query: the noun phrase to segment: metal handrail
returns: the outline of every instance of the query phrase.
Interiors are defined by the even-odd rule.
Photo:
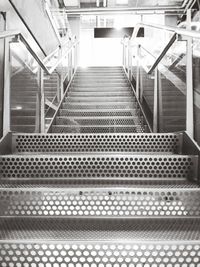
[[[42,69],[49,75],[51,75],[58,65],[63,59],[66,55],[67,54],[71,51],[72,47],[78,43],[78,41],[74,41],[74,43],[72,43],[70,47],[67,51],[67,52],[61,55],[61,57],[56,64],[49,69],[45,66],[45,62],[49,60],[50,57],[57,53],[60,48],[57,48],[49,55],[43,60],[37,55],[31,47],[27,40],[21,32],[17,31],[4,31],[0,33],[0,39],[11,38],[13,37],[22,42],[30,53],[34,58]]]
[[[194,99],[194,92],[192,84],[192,56],[191,47],[192,39],[200,39],[200,32],[195,31],[187,29],[182,29],[177,27],[163,26],[165,25],[149,24],[140,23],[136,25],[136,26],[132,35],[129,40],[128,51],[128,58],[131,54],[131,49],[132,45],[130,45],[132,40],[140,47],[146,50],[146,52],[150,54],[155,60],[151,67],[147,71],[148,75],[155,69],[154,84],[154,100],[153,123],[153,131],[157,133],[159,125],[158,117],[159,119],[157,112],[159,107],[158,106],[159,86],[159,78],[158,65],[171,47],[177,38],[179,36],[183,37],[182,40],[187,41],[186,52],[187,65],[186,76],[187,76],[186,83],[186,117],[186,130],[193,139],[194,133],[194,114],[193,110],[195,102]],[[142,46],[141,42],[138,42],[137,35],[141,27],[145,28],[155,29],[170,33],[171,37],[160,54],[159,56],[152,55],[149,51]],[[136,95],[141,98],[142,92],[143,89],[140,89],[140,78],[141,80],[140,71],[137,64],[137,78]],[[128,59],[128,65],[127,70],[128,68],[129,79],[132,78],[132,61]],[[187,15],[188,25],[192,24],[191,23],[191,10],[187,10]],[[138,49],[138,56],[140,53],[140,49]],[[126,60],[123,60],[123,61],[126,66]],[[124,48],[125,46],[125,40],[124,42]]]
[[[200,39],[200,32],[195,31],[193,30],[189,30],[176,27],[161,25],[156,24],[152,24],[138,23],[136,26],[132,36],[132,38],[136,37],[138,32],[141,27],[147,28],[151,28],[158,29],[166,31],[175,33],[179,35],[184,36],[195,38],[196,38]]]
[[[136,38],[140,28],[142,27],[145,28],[150,28],[162,30],[170,32],[173,34],[170,40],[164,48],[160,54],[156,59],[154,63],[150,69],[149,68],[148,74],[151,74],[161,61],[168,51],[174,42],[175,42],[178,35],[194,38],[196,38],[200,39],[200,33],[192,30],[181,29],[179,28],[168,26],[153,24],[148,24],[140,23],[138,24],[137,24],[132,35],[131,39],[132,41]]]

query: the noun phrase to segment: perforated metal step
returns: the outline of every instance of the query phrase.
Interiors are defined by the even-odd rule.
[[[189,244],[195,241],[200,245],[200,219],[185,218],[171,219],[166,218],[162,219],[156,218],[150,218],[146,220],[142,218],[138,219],[130,219],[126,220],[122,219],[103,219],[99,218],[95,219],[88,219],[50,218],[31,218],[0,218],[0,226],[2,231],[0,233],[0,240],[17,240],[28,241],[33,240],[34,243],[55,240],[56,242],[60,240],[66,242],[70,242],[82,241],[86,244],[91,241],[97,243],[105,241],[117,244],[121,241],[123,243],[130,242],[134,243],[137,242],[148,242],[152,244],[163,242],[170,242],[175,244],[180,241],[179,245],[186,240]]]
[[[111,82],[125,82],[126,80],[124,76],[120,76],[122,77],[115,75],[117,76],[112,75],[112,76],[101,75],[103,76],[98,76],[98,80],[96,76],[93,77],[89,76],[84,77],[78,76],[74,76],[73,82],[86,82],[97,83],[103,81],[103,83],[106,82],[110,83]]]
[[[127,83],[103,83],[105,84],[99,83],[94,84],[86,83],[88,84],[76,83],[75,85],[73,82],[71,86],[77,88],[75,89],[91,88],[112,88],[116,90],[116,88],[126,89],[130,88],[129,84]]]
[[[70,92],[108,92],[106,93],[112,92],[110,93],[115,92],[117,93],[122,92],[129,92],[133,93],[132,92],[131,88],[127,87],[118,87],[120,86],[110,87],[102,86],[100,87],[81,87],[83,88],[79,87],[70,87]]]
[[[198,178],[198,155],[181,155],[184,139],[182,134],[149,134],[145,133],[133,134],[133,132],[145,132],[149,130],[144,122],[138,103],[121,67],[112,68],[102,67],[83,70],[79,69],[54,122],[60,124],[52,126],[51,131],[66,134],[13,134],[12,139],[12,155],[0,155],[0,266],[5,267],[200,267],[200,188],[195,182]]]
[[[69,103],[64,102],[63,104],[62,102],[62,108],[67,109],[77,109],[81,110],[83,109],[87,110],[92,109],[97,109],[95,110],[102,109],[112,110],[114,111],[116,109],[131,109],[136,107],[134,102],[125,102],[121,103],[115,102],[105,102],[107,103],[101,102],[97,102],[79,103]]]
[[[96,218],[99,216],[102,218],[135,218],[168,217],[172,218],[185,217],[200,217],[200,188],[174,188],[164,188],[160,189],[156,188],[104,188],[64,188],[36,188],[8,188],[0,189],[0,215],[5,217],[16,216],[24,217],[28,216],[39,217],[50,217],[54,216],[65,217],[79,217]]]
[[[35,242],[31,241],[27,242],[19,241],[21,242],[6,242],[0,243],[0,259],[3,267],[5,266],[11,267],[13,261],[18,266],[23,267],[27,262],[27,266],[31,264],[34,267],[38,266],[43,267],[49,266],[50,267],[58,266],[67,267],[90,267],[88,266],[97,267],[112,267],[110,266],[119,267],[153,267],[167,266],[172,267],[176,266],[179,267],[185,266],[192,267],[200,267],[200,258],[199,254],[200,246],[199,242],[188,242],[184,241],[176,243],[172,241],[167,242],[142,242],[134,241],[124,242],[120,240],[117,243],[113,241],[109,242],[88,242],[75,241],[67,242],[63,240],[57,241],[47,241],[45,240],[41,242]]]
[[[107,156],[93,154],[87,155],[79,155],[79,156],[57,155],[59,156],[51,155],[39,155],[13,156],[0,156],[0,177],[13,179],[20,178],[28,179],[31,178],[45,178],[49,179],[62,178],[66,179],[73,178],[82,178],[123,179],[145,178],[156,179],[162,179],[169,178],[173,179],[184,178],[197,179],[197,170],[198,156],[160,155],[105,155]]]
[[[133,93],[131,92],[102,92],[74,92],[72,91],[68,93],[68,96],[71,97],[129,97],[133,96]]]
[[[54,125],[51,127],[52,133],[78,133],[76,134],[83,133],[92,133],[96,134],[101,133],[144,133],[148,132],[148,127],[145,125],[137,124],[139,125],[113,125],[115,126],[109,125],[87,125],[83,126],[79,125],[67,125],[69,126],[63,125]]]
[[[97,125],[101,126],[101,125],[105,126],[106,125],[110,126],[121,125],[129,125],[131,126],[138,125],[142,123],[142,119],[138,116],[133,117],[135,116],[126,117],[122,116],[118,117],[107,116],[99,118],[93,117],[72,117],[58,116],[57,115],[55,124],[58,125],[64,125],[68,126],[68,125],[80,127],[86,126],[90,126],[92,127]]]
[[[104,152],[114,153],[118,152],[145,153],[180,153],[181,147],[182,134],[155,134],[141,133],[139,134],[80,134],[82,135],[76,134],[64,134],[66,135],[58,134],[14,134],[12,142],[13,147],[12,149],[13,153],[78,153],[82,152],[84,153],[101,152],[106,153]]]
[[[101,96],[95,97],[69,97],[71,96],[66,97],[65,102],[65,103],[72,102],[79,102],[83,103],[83,104],[88,102],[91,103],[96,103],[103,102],[103,103],[107,102],[111,102],[115,103],[120,102],[118,103],[129,102],[134,102],[137,100],[133,97],[123,97],[115,96],[117,97],[109,96],[103,95],[105,96],[99,97]]]
[[[140,110],[137,108],[137,104],[136,107],[133,109],[117,109],[113,110],[101,109],[95,110],[97,109],[83,110],[78,110],[74,109],[72,110],[64,109],[60,109],[58,113],[58,116],[67,116],[65,117],[71,116],[80,117],[78,116],[87,117],[95,117],[97,118],[105,116],[124,116],[125,119],[128,116],[136,116],[136,115],[140,116],[141,114]]]

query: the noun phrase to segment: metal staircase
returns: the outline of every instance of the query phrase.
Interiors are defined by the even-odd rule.
[[[113,267],[175,267],[200,267],[200,189],[198,185],[199,173],[199,149],[186,133],[147,133],[148,128],[137,100],[121,68],[97,68],[78,69],[55,117],[49,134],[24,134],[10,133],[1,141],[0,172],[1,177],[0,198],[0,261],[2,267],[12,266],[51,267]]]
[[[71,85],[65,99],[62,104],[54,121],[52,132],[59,133],[121,133],[144,132],[148,131],[134,94],[123,70],[122,67],[92,67],[85,69],[78,69],[74,77]]]

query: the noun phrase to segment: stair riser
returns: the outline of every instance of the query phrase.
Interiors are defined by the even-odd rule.
[[[135,103],[131,102],[117,103],[118,102],[112,103],[109,102],[105,104],[104,102],[100,102],[98,103],[91,104],[89,103],[85,104],[81,103],[64,103],[62,104],[62,108],[67,109],[73,110],[74,109],[86,110],[95,109],[97,110],[102,109],[114,110],[113,111],[116,109],[124,109],[131,108],[129,109],[135,108]]]
[[[185,190],[179,189],[147,189],[143,188],[137,189],[130,189],[125,188],[117,189],[110,188],[106,189],[93,189],[89,188],[67,189],[39,188],[41,189],[0,189],[0,195],[1,199],[0,208],[0,216],[13,217],[11,216],[24,217],[28,216],[39,217],[50,217],[54,216],[63,217],[75,217],[96,218],[100,216],[102,218],[131,218],[138,217],[142,218],[163,217],[200,217],[200,189],[189,189]]]
[[[67,94],[70,97],[79,97],[77,98],[86,97],[84,98],[91,97],[106,97],[104,96],[109,97],[129,97],[133,96],[133,93],[131,92],[120,92],[122,93],[114,92],[76,92],[72,91]]]
[[[73,116],[78,117],[83,116],[83,118],[86,117],[95,117],[100,118],[103,116],[115,116],[113,117],[122,116],[126,117],[129,116],[140,116],[140,112],[138,109],[126,110],[117,110],[113,111],[101,110],[98,111],[94,110],[88,111],[74,110],[60,109],[58,113],[58,116],[64,116],[71,117]]]
[[[132,93],[132,90],[129,88],[124,87],[124,89],[121,89],[121,87],[117,88],[117,87],[110,88],[102,87],[101,88],[99,87],[95,88],[95,87],[88,88],[84,87],[82,88],[70,88],[70,90],[68,91],[75,93],[86,93],[84,94],[91,93],[97,93],[95,92],[100,93]]]
[[[135,98],[133,97],[104,97],[91,97],[87,96],[89,97],[66,97],[65,99],[65,103],[85,103],[90,102],[88,103],[100,102],[104,102],[102,103],[109,102],[135,102]]]
[[[119,125],[137,125],[141,123],[141,122],[140,118],[136,117],[128,118],[118,118],[120,117],[112,118],[113,117],[107,118],[83,118],[77,117],[79,118],[73,117],[69,118],[61,117],[57,117],[56,120],[56,125],[62,125],[79,127],[90,126],[96,126],[107,125],[109,126],[114,125],[112,126]]]
[[[82,156],[38,156],[14,157],[4,156],[0,157],[1,175],[2,178],[22,178],[26,179],[33,178],[51,179],[62,178],[66,179],[73,178],[81,179],[86,178],[120,179],[149,178],[153,179],[157,178],[161,179],[172,178],[192,178],[196,179],[197,171],[197,157],[193,156],[161,156],[163,155],[156,156],[152,155],[138,156],[105,156],[100,155]]]
[[[93,84],[86,82],[88,83],[72,83],[71,86],[73,87],[80,88],[84,88],[82,87],[86,88],[97,87],[103,88],[101,87],[108,87],[106,88],[113,87],[122,87],[129,88],[129,84],[125,82],[121,83],[104,83],[100,82],[92,83]]]
[[[164,241],[158,242],[154,241],[148,242],[129,241],[125,242],[121,241],[107,241],[99,242],[95,240],[93,241],[71,241],[71,242],[62,240],[58,241],[50,241],[46,240],[40,241],[32,241],[26,242],[20,241],[18,242],[14,241],[9,242],[3,241],[0,245],[0,253],[2,256],[2,266],[10,266],[9,263],[13,261],[17,264],[22,264],[25,262],[34,262],[39,263],[43,266],[52,264],[52,260],[56,258],[59,259],[59,264],[64,267],[70,266],[90,266],[89,264],[85,265],[84,263],[90,259],[91,266],[98,266],[97,263],[102,262],[111,262],[111,265],[106,266],[115,266],[119,267],[121,263],[125,262],[131,266],[142,266],[140,262],[144,263],[148,262],[149,266],[153,262],[159,262],[159,266],[165,266],[167,261],[168,266],[175,266],[174,263],[178,266],[180,258],[184,263],[189,261],[190,266],[198,266],[200,261],[199,250],[199,242],[194,242],[190,241],[188,242],[174,243],[173,241],[165,242]],[[17,257],[10,255],[15,255],[17,250]],[[48,251],[48,255],[44,253]]]
[[[77,133],[75,134],[82,133],[80,134],[88,133],[90,134],[91,133],[95,134],[100,133],[132,133],[141,133],[148,132],[148,128],[144,125],[138,124],[140,125],[123,125],[107,126],[109,125],[101,126],[97,125],[93,126],[66,126],[64,125],[60,126],[58,125],[52,126],[52,132],[55,133]]]
[[[98,134],[94,136],[93,134],[84,134],[80,135],[76,134],[68,135],[51,134],[47,135],[40,134],[26,135],[14,135],[12,142],[13,146],[13,152],[26,153],[38,153],[46,153],[77,153],[84,152],[82,153],[103,152],[114,152],[112,153],[120,152],[143,153],[179,153],[181,150],[181,145],[182,135],[172,134],[152,134],[144,133],[146,134],[139,133],[141,134]]]

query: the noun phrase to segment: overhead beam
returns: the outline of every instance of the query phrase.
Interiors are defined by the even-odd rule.
[[[180,7],[174,7],[164,6],[160,7],[156,6],[157,7],[152,6],[150,7],[118,7],[110,8],[106,7],[102,8],[97,7],[93,8],[83,8],[69,9],[65,9],[65,12],[70,15],[90,14],[100,14],[105,13],[103,14],[112,13],[124,13],[139,12],[137,13],[144,12],[150,12],[154,13],[159,12],[183,12],[183,9]],[[53,9],[54,12],[59,12],[62,10],[58,9]]]

